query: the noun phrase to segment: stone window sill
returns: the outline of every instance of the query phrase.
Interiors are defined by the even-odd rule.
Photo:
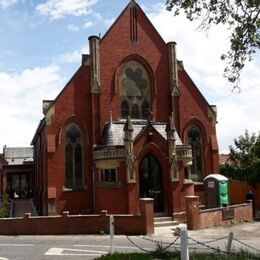
[[[62,188],[62,192],[82,192],[87,190],[87,189],[86,185],[85,187],[77,188],[68,188],[64,187]]]
[[[194,184],[194,182],[190,179],[184,179],[184,184]]]
[[[96,184],[96,187],[101,188],[116,188],[121,186],[121,182],[100,182]]]
[[[204,183],[203,182],[195,181],[194,180],[194,185],[204,185]]]

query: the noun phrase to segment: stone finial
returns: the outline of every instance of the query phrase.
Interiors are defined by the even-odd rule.
[[[109,116],[109,123],[110,123],[114,122],[112,120],[113,117],[112,116],[112,111],[110,109]]]
[[[133,127],[132,122],[129,116],[128,115],[126,122],[124,126],[124,131],[133,131]]]
[[[175,124],[174,125],[173,112],[171,116],[169,116],[169,120],[166,127],[166,132],[172,131],[176,131]]]
[[[105,126],[103,130],[102,137],[102,142],[101,140],[102,145],[109,146],[113,146],[122,145],[123,141],[122,139],[120,130],[117,128],[115,124],[113,124],[112,117],[112,111],[110,111],[109,120],[109,121]]]
[[[99,44],[100,38],[97,36],[91,36],[87,39],[89,39],[89,46],[90,58],[91,76],[91,92],[94,93],[100,93],[100,55]]]
[[[169,67],[170,75],[169,73],[170,81],[170,91],[172,96],[180,96],[178,81],[178,68],[176,52],[176,42],[170,42],[166,45],[168,45],[169,61]]]

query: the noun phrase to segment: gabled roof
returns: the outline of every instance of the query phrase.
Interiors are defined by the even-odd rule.
[[[102,38],[100,40],[100,44],[103,41],[113,28],[121,18],[128,10],[129,7],[134,6],[138,9],[143,17],[145,17],[146,21],[150,24],[151,28],[153,28],[154,31],[161,40],[162,42],[166,44],[164,40],[158,32],[154,26],[151,22],[150,20],[142,9],[136,2],[137,1],[131,0],[128,4],[123,10],[114,22],[106,32]]]
[[[195,90],[205,103],[212,112],[212,113],[216,115],[216,112],[208,102],[197,86],[192,79],[188,73],[185,69],[184,66],[179,63],[182,67],[182,71],[184,72],[185,76],[187,76],[188,79],[192,84]],[[179,79],[180,81],[180,78]]]

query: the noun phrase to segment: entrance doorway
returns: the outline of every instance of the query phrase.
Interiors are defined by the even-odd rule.
[[[22,199],[30,197],[30,176],[27,174],[8,174],[7,177],[7,188],[6,192],[9,194],[10,198],[17,199]]]
[[[161,168],[159,162],[156,158],[156,157],[151,154],[149,154],[145,156],[140,165],[139,172],[139,182],[140,196],[141,198],[145,198],[149,197],[154,199],[154,212],[162,212],[164,211],[163,204],[163,185],[162,176],[163,176]]]

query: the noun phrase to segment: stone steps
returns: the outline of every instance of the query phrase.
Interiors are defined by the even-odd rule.
[[[172,217],[167,216],[163,216],[157,217],[157,215],[154,219],[154,226],[157,227],[173,226],[175,226],[179,224],[179,222],[175,221],[172,220]]]

